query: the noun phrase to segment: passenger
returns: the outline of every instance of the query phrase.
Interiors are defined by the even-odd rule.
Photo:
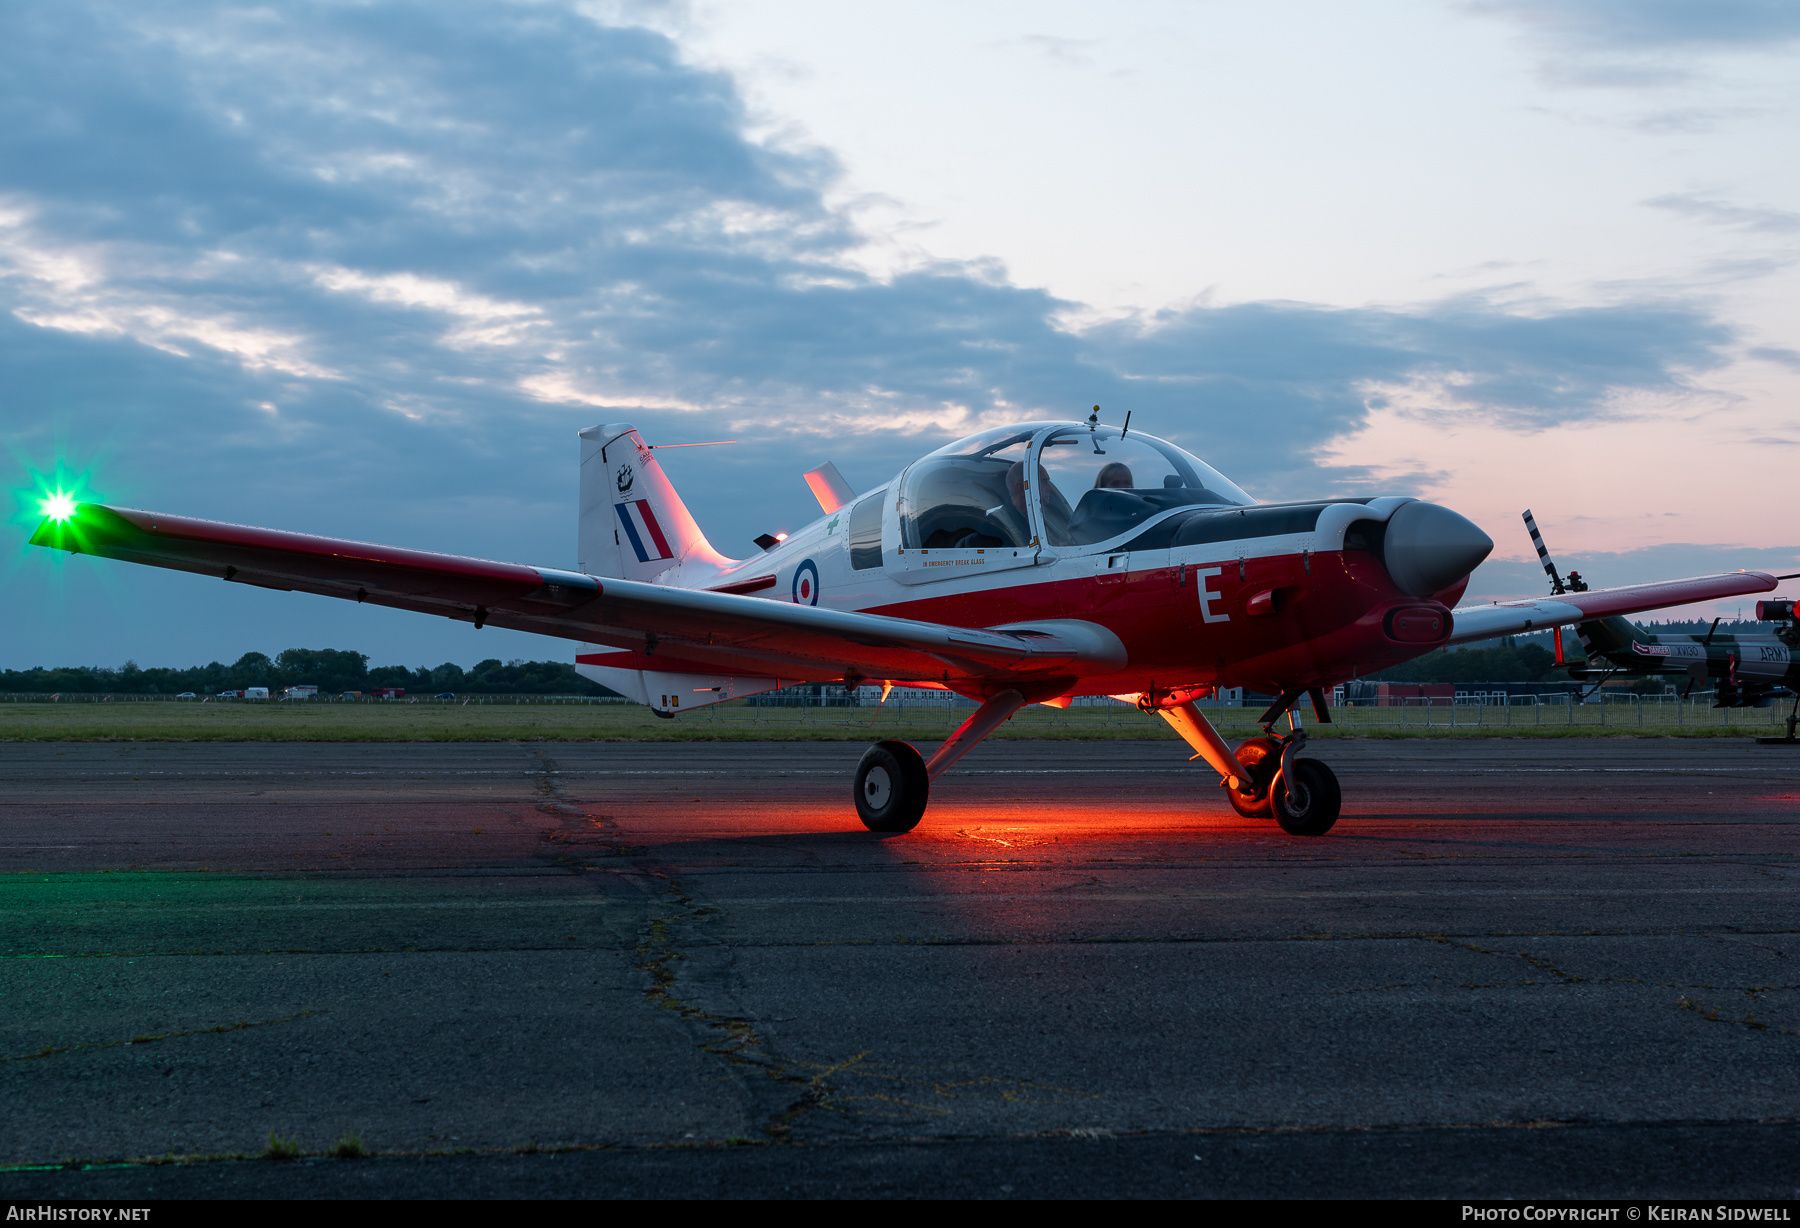
[[[1132,489],[1135,485],[1131,471],[1127,465],[1119,462],[1111,462],[1102,467],[1097,476],[1094,489]]]

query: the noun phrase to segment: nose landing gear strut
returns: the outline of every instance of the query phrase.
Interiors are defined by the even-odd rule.
[[[1260,718],[1265,736],[1245,740],[1234,752],[1195,705],[1193,696],[1181,693],[1165,696],[1160,704],[1150,695],[1139,697],[1139,707],[1154,711],[1169,723],[1220,776],[1231,805],[1242,816],[1260,818],[1274,817],[1284,831],[1294,835],[1323,836],[1335,823],[1341,810],[1341,791],[1334,773],[1320,760],[1299,757],[1307,742],[1304,730],[1290,717],[1291,731],[1278,739],[1273,733],[1272,724],[1303,696],[1310,694],[1319,721],[1327,724],[1330,718],[1320,689],[1285,691]]]

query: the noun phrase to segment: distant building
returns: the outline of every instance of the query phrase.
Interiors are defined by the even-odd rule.
[[[1472,704],[1495,705],[1526,703],[1566,703],[1564,696],[1579,696],[1590,688],[1585,684],[1571,681],[1435,683],[1402,683],[1359,680],[1345,683],[1336,689],[1341,693],[1340,702],[1353,706],[1383,706]]]
[[[1400,683],[1361,681],[1351,681],[1333,691],[1341,690],[1343,703],[1353,706],[1396,706],[1408,704],[1437,703],[1448,705],[1454,701],[1455,685],[1447,683]]]

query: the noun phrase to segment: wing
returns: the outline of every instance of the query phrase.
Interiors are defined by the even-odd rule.
[[[45,519],[30,539],[34,545],[179,570],[277,590],[306,592],[626,649],[644,656],[641,668],[831,679],[852,673],[875,678],[932,681],[1047,679],[1115,669],[1126,662],[1119,640],[1095,624],[1069,620],[976,629],[800,605],[725,592],[698,591],[533,567],[83,503],[67,520]]]
[[[1766,572],[1738,572],[1607,589],[1572,592],[1551,597],[1459,607],[1453,611],[1453,631],[1447,642],[1453,644],[1542,630],[1605,616],[1623,614],[1773,590],[1779,582]]]

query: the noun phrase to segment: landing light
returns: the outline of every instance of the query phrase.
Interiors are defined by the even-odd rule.
[[[77,506],[74,497],[59,491],[40,501],[40,509],[45,517],[60,522],[69,520],[74,514]]]

